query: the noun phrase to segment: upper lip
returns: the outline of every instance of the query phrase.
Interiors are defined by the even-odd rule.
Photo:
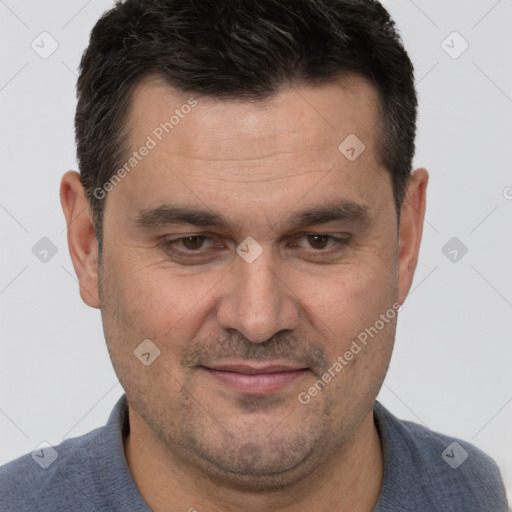
[[[276,363],[269,364],[269,363],[264,364],[223,363],[209,364],[203,367],[213,370],[235,372],[245,374],[265,374],[281,372],[288,372],[307,369],[303,365],[299,365]]]

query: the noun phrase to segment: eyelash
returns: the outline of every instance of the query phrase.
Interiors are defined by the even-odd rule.
[[[187,249],[185,248],[176,249],[176,246],[185,240],[193,237],[202,239],[205,241],[215,241],[213,237],[201,234],[192,234],[172,239],[163,240],[160,246],[165,252],[177,255],[184,255],[190,257],[195,255],[204,257],[205,249],[200,248],[196,250]],[[315,254],[322,255],[326,255],[340,249],[340,246],[349,244],[350,237],[347,233],[342,237],[337,237],[333,235],[323,233],[311,232],[303,233],[292,236],[292,241],[310,236],[327,237],[329,242],[333,244],[332,246],[324,249],[306,248],[299,248],[306,251],[311,250]],[[226,245],[220,244],[222,249]],[[212,248],[208,248],[207,251]]]

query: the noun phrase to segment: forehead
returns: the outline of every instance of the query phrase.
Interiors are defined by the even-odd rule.
[[[246,161],[269,157],[271,153],[304,152],[322,145],[334,145],[336,150],[340,142],[349,134],[355,134],[371,150],[378,120],[378,94],[374,87],[363,77],[351,76],[335,83],[316,86],[288,87],[263,100],[228,99],[199,96],[180,92],[153,79],[146,79],[133,93],[128,121],[131,145],[135,147],[149,135],[162,136],[162,140],[156,140],[161,150],[165,148],[179,155],[219,161]],[[190,107],[192,100],[195,106]]]
[[[111,194],[124,197],[124,205],[131,209],[145,209],[169,202],[215,205],[219,209],[232,203],[235,208],[234,198],[244,196],[270,208],[277,202],[296,201],[305,194],[312,200],[326,194],[342,192],[345,199],[368,203],[366,193],[377,194],[375,183],[385,186],[389,179],[381,181],[385,172],[379,165],[376,150],[378,114],[378,92],[364,78],[352,77],[341,82],[316,86],[289,87],[266,99],[255,101],[197,96],[177,91],[150,79],[139,85],[133,93],[128,119],[130,155],[134,152],[138,153],[136,164],[123,181]],[[357,151],[364,150],[357,159],[351,159],[339,149],[347,139]]]

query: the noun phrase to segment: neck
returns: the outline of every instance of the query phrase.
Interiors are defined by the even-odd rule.
[[[257,512],[279,510],[283,512],[302,512],[307,509],[319,512],[330,511],[372,512],[380,494],[383,471],[383,460],[381,442],[374,422],[372,410],[363,420],[352,437],[333,455],[305,479],[285,489],[262,492],[248,492],[224,486],[198,470],[174,459],[163,445],[156,439],[143,419],[130,406],[129,411],[130,433],[125,440],[126,458],[134,480],[145,501],[154,512],[195,511],[229,512],[243,510],[247,512]]]

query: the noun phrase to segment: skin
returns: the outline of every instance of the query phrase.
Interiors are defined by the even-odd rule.
[[[125,441],[126,460],[143,497],[153,511],[201,510],[216,511],[372,511],[380,493],[383,469],[382,450],[371,410],[388,368],[395,336],[396,318],[388,323],[307,405],[298,400],[351,345],[353,340],[395,304],[404,302],[415,271],[422,232],[428,174],[420,168],[411,177],[398,228],[390,175],[380,162],[376,151],[378,99],[375,89],[362,78],[353,77],[345,82],[283,89],[268,100],[254,102],[196,97],[197,106],[106,196],[102,261],[98,269],[98,248],[87,200],[76,171],[64,174],[61,185],[61,201],[68,224],[68,242],[83,301],[101,310],[105,335],[113,365],[129,401],[130,434]],[[136,151],[153,131],[190,97],[148,79],[135,90],[129,117],[130,145]],[[306,369],[285,386],[271,393],[239,392],[204,368],[225,361],[260,365],[275,361]],[[200,226],[184,223],[139,225],[136,218],[164,203],[201,209],[226,217],[225,226]],[[291,225],[292,216],[338,201],[350,201],[364,207],[364,217]],[[348,134],[356,134],[367,148],[353,163],[337,149]],[[133,353],[143,339],[150,339],[160,349],[160,356],[147,367]],[[258,258],[249,264],[237,254],[236,247],[249,235],[263,248]],[[162,241],[195,235],[207,237],[174,243],[164,248]],[[310,237],[311,232],[329,237]]]

